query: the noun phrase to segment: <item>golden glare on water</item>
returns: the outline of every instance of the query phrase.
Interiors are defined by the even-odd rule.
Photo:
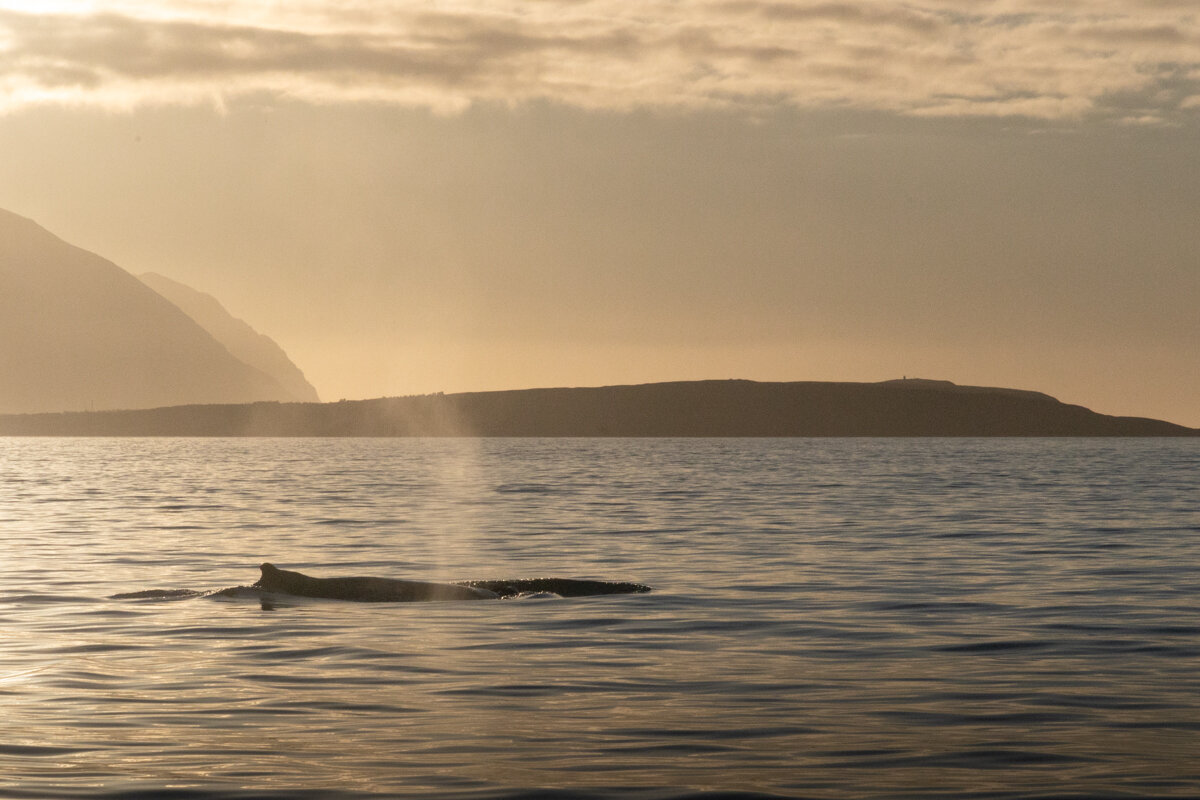
[[[486,791],[501,798],[535,787],[562,791],[631,789],[757,791],[779,796],[864,796],[878,791],[990,796],[999,777],[1013,798],[1042,796],[1048,764],[1059,789],[1072,793],[1188,796],[1194,777],[1191,741],[1200,690],[1188,656],[1196,647],[1186,565],[1197,563],[1194,511],[1196,446],[1193,440],[546,440],[0,439],[0,524],[7,549],[0,563],[0,703],[5,731],[0,791],[20,796],[48,785],[84,798],[172,786],[222,796],[239,791],[354,790],[411,797]],[[249,590],[205,596],[197,592],[250,583],[264,559],[313,574],[445,579],[552,575],[642,580],[654,588],[646,594],[457,602],[359,603]]]

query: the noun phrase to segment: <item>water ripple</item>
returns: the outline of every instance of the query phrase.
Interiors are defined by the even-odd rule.
[[[1195,797],[1200,786],[1200,625],[1199,448],[1192,440],[376,440],[0,439],[0,798],[462,798],[483,800],[748,798],[1017,798]],[[372,574],[446,581],[553,575],[650,583],[653,594],[503,603],[358,604],[305,601],[246,588],[265,560],[320,574]]]

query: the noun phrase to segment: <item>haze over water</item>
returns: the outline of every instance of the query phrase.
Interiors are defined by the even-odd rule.
[[[176,790],[181,797],[235,797],[241,793],[513,796],[534,788],[615,796],[646,788],[668,797],[709,790],[753,791],[794,797],[1185,797],[1200,793],[1200,681],[1194,668],[1200,652],[1200,447],[1195,440],[1104,439],[540,440],[0,439],[0,797],[99,797]],[[655,588],[645,595],[449,603],[365,604],[297,598],[271,606],[254,594],[150,602],[110,597],[147,589],[213,590],[253,582],[265,560],[316,575],[377,575],[437,580],[553,575],[639,581]]]

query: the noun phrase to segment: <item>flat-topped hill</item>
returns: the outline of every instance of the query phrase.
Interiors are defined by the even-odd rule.
[[[0,416],[0,435],[271,436],[615,436],[643,437],[814,436],[1197,436],[1200,430],[1151,419],[1102,415],[1037,392],[998,388],[960,386],[944,381],[907,380],[866,383],[799,382],[765,383],[742,380],[721,380],[584,388],[555,388],[403,397],[331,403],[257,403],[238,405],[194,405],[135,411]]]

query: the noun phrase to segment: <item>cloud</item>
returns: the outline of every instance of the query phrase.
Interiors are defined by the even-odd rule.
[[[842,25],[893,26],[924,35],[932,35],[944,29],[945,21],[933,13],[898,4],[844,3],[821,2],[809,3],[766,2],[762,0],[738,0],[724,4],[723,11],[754,13],[766,19],[788,22],[826,22]]]
[[[853,108],[916,116],[1015,116],[1054,121],[1195,119],[1196,80],[1181,85],[1180,75],[1200,72],[1200,20],[1189,0],[1077,0],[1054,5],[1008,0],[981,5],[967,0],[824,2],[748,0],[643,0],[635,4],[619,0],[447,0],[433,8],[416,2],[332,3],[298,1],[274,12],[246,0],[219,3],[191,0],[155,4],[151,15],[142,3],[105,3],[103,13],[63,2],[53,14],[6,9],[0,0],[0,108],[51,102],[133,107],[145,103],[221,102],[245,95],[284,97],[319,103],[367,101],[459,110],[477,102],[521,103],[543,100],[603,110],[726,108],[757,114],[776,108]],[[1137,110],[1112,99],[1141,97]]]

